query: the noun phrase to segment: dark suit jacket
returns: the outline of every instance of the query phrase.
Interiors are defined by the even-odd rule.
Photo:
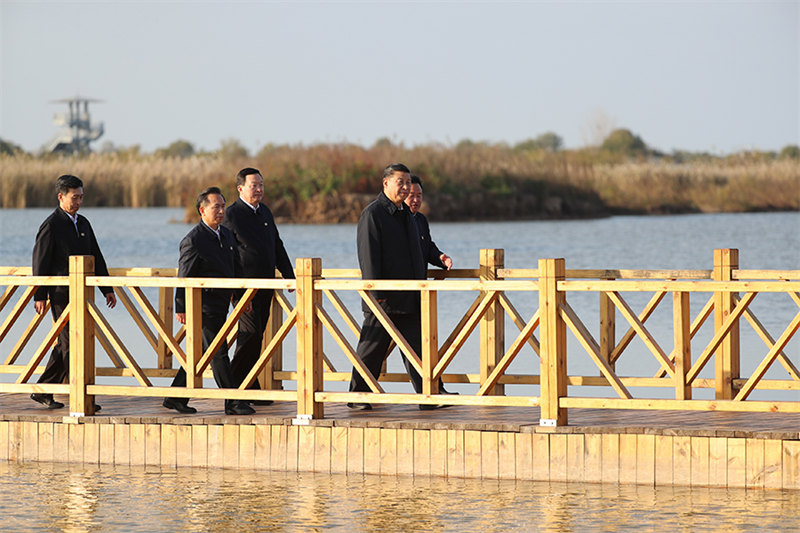
[[[221,243],[213,231],[202,220],[183,238],[180,244],[180,254],[178,272],[178,277],[195,277],[228,278],[241,276],[241,266],[236,249],[236,244],[232,234],[227,228],[220,226]],[[234,290],[228,289],[204,288],[202,294],[202,313],[227,313]],[[185,313],[185,290],[177,287],[175,295],[175,312],[180,313]]]
[[[418,212],[412,216],[417,225],[419,233],[420,243],[423,259],[430,264],[445,269],[446,267],[440,258],[443,253],[432,240],[428,220],[422,213]]]
[[[265,204],[259,203],[257,213],[240,198],[226,209],[225,218],[222,224],[232,232],[236,243],[243,270],[243,277],[258,278],[274,278],[276,266],[285,279],[294,279],[295,275],[288,255],[281,240],[271,212]]]
[[[77,231],[68,214],[58,206],[45,220],[39,228],[33,249],[32,268],[33,276],[67,276],[69,269],[68,257],[72,255],[93,255],[95,260],[95,275],[108,276],[107,266],[89,221],[78,213]],[[39,301],[50,299],[64,302],[68,300],[69,289],[65,286],[39,287],[33,299]],[[112,293],[111,287],[100,287],[102,294]]]
[[[363,279],[425,279],[428,272],[422,255],[418,230],[408,208],[399,209],[381,192],[376,199],[363,210],[357,226],[357,241],[358,257]],[[385,310],[390,313],[410,313],[419,312],[419,293],[415,291],[373,291],[373,295],[380,300]],[[368,306],[364,302],[361,307],[367,312]]]

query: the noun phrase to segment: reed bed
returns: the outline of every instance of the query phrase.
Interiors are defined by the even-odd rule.
[[[53,185],[57,176],[67,173],[82,177],[86,187],[86,206],[150,207],[155,206],[187,207],[190,214],[196,194],[205,186],[216,185],[235,198],[235,173],[244,166],[259,167],[265,179],[267,201],[283,221],[308,222],[355,221],[361,209],[379,189],[381,169],[389,162],[403,161],[422,177],[432,218],[446,220],[599,216],[618,213],[738,212],[773,210],[800,210],[800,164],[796,159],[769,157],[762,154],[710,157],[679,163],[667,157],[632,160],[593,149],[568,151],[516,150],[507,146],[465,142],[453,147],[433,144],[411,147],[380,142],[371,148],[345,144],[267,146],[252,157],[232,156],[220,153],[196,155],[184,158],[126,153],[92,154],[85,157],[36,157],[26,154],[0,156],[0,202],[4,209],[55,205]]]

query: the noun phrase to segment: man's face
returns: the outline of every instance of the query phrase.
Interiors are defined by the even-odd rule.
[[[60,208],[74,217],[80,208],[81,207],[84,194],[82,187],[77,187],[79,188],[70,189],[65,193],[58,193],[58,199]]]
[[[413,182],[410,186],[410,191],[405,201],[405,202],[409,209],[412,214],[416,214],[418,211],[422,203],[422,189],[420,185]]]
[[[389,177],[383,179],[383,191],[390,201],[399,207],[400,207],[408,195],[409,193],[411,182],[409,173],[395,172]]]
[[[216,230],[221,222],[223,221],[225,212],[225,200],[220,194],[211,194],[206,197],[207,204],[201,205],[199,209],[202,220],[210,227]]]
[[[245,177],[246,179],[245,184],[237,186],[238,191],[241,199],[246,202],[252,205],[255,205],[262,201],[264,191],[262,175],[256,174],[250,174]]]

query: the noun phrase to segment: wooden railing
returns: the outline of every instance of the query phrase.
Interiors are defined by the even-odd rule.
[[[266,399],[297,402],[297,423],[324,416],[325,402],[477,405],[540,406],[541,425],[567,425],[570,407],[605,408],[800,412],[800,397],[774,400],[749,400],[753,391],[800,391],[800,373],[786,351],[800,324],[800,271],[739,270],[737,249],[715,250],[712,270],[566,270],[564,259],[542,259],[534,269],[505,269],[503,250],[481,250],[480,268],[430,272],[430,280],[361,280],[358,269],[323,269],[320,258],[297,259],[296,280],[175,278],[175,269],[116,269],[107,277],[94,276],[92,257],[71,257],[68,277],[35,277],[22,267],[0,267],[0,285],[7,287],[0,298],[0,344],[4,360],[0,372],[15,377],[14,383],[0,382],[0,392],[69,394],[70,415],[92,415],[94,395],[206,398]],[[203,388],[211,357],[224,340],[233,342],[239,317],[256,289],[276,289],[260,359],[239,389]],[[386,383],[408,382],[407,374],[385,372],[373,379],[354,352],[361,325],[344,301],[366,302],[422,377],[423,393],[385,392]],[[422,353],[415,353],[371,295],[371,290],[411,290],[421,292]],[[204,286],[247,290],[208,349],[202,351],[201,297]],[[70,384],[36,384],[31,381],[68,319],[71,337]],[[34,315],[27,324],[18,324],[39,285],[69,285],[71,305],[49,329],[43,326],[44,315]],[[751,305],[760,293],[780,293],[790,298],[792,317],[775,338],[758,318]],[[123,337],[94,302],[95,286],[112,286],[144,340]],[[749,376],[742,376],[741,327],[746,322],[766,347],[766,355],[748,354],[748,364],[758,361]],[[653,334],[647,323],[671,294],[672,338],[666,343]],[[473,300],[462,315],[439,307],[439,295],[446,293],[468,294]],[[617,369],[624,358],[649,358],[656,372],[646,375],[626,375]],[[172,299],[176,287],[186,289],[186,326],[174,331]],[[174,376],[174,360],[187,371],[187,387],[154,386],[152,379]],[[349,381],[352,367],[363,375],[371,392],[357,393],[334,389]],[[436,394],[439,380],[472,385],[475,393],[443,396]],[[587,307],[571,306],[585,294],[598,294],[600,316],[582,319]],[[589,363],[600,375],[569,375],[567,362]],[[297,364],[294,369],[284,367],[283,346],[294,338]],[[479,367],[475,373],[450,371],[456,357]],[[789,379],[766,379],[766,372],[778,361]],[[442,343],[438,331],[445,313],[455,325]],[[96,345],[108,355],[112,367],[95,365]],[[693,391],[714,388],[713,399],[693,399]],[[508,371],[523,350],[530,353],[516,365],[525,371],[513,374]],[[701,297],[704,304],[692,317],[690,297]],[[649,296],[649,301],[638,313],[629,302]],[[674,390],[674,398],[653,398],[653,391]],[[26,350],[35,333],[43,337],[37,348]],[[282,291],[296,288],[295,307]],[[539,299],[527,316],[513,302],[529,307]],[[468,339],[478,336],[478,349],[468,348]],[[510,394],[515,385],[527,386],[523,394]],[[144,293],[158,290],[155,306]],[[258,377],[262,390],[246,389]],[[570,394],[568,387],[579,387],[581,395]],[[713,357],[714,377],[700,377],[710,372]],[[626,328],[621,336],[616,335],[619,324]],[[141,346],[152,349],[152,356],[142,352]],[[23,331],[9,337],[14,326]],[[348,368],[335,368],[343,360]],[[587,397],[586,390],[601,392]]]

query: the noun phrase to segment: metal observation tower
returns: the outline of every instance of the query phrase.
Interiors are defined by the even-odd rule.
[[[104,134],[104,123],[91,123],[88,107],[89,103],[101,103],[102,100],[77,96],[53,101],[50,103],[66,103],[68,107],[67,112],[54,114],[54,123],[62,129],[46,144],[46,151],[51,152],[69,154],[84,154],[90,152],[89,142],[97,140]]]

